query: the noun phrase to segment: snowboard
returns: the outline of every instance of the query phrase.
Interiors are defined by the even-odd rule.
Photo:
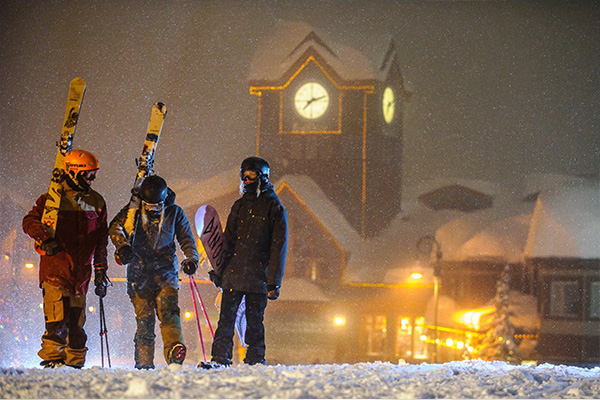
[[[214,207],[207,205],[202,205],[197,211],[195,215],[195,220],[196,232],[203,246],[213,270],[221,277],[223,273],[223,266],[225,246],[225,242],[223,230],[218,213]],[[242,347],[246,347],[245,338],[247,323],[245,315],[245,297],[243,297],[237,312],[235,326]]]
[[[137,168],[137,172],[132,191],[132,195],[130,199],[129,208],[124,225],[124,229],[131,243],[135,229],[135,216],[140,207],[141,201],[139,193],[141,184],[145,178],[151,175],[153,171],[154,159],[157,146],[160,136],[167,111],[164,103],[158,102],[153,105],[142,152],[140,158],[136,160]]]
[[[58,219],[58,214],[61,198],[61,184],[64,179],[64,159],[66,154],[72,150],[72,144],[86,87],[83,79],[79,78],[74,78],[70,83],[67,105],[60,138],[57,144],[58,148],[56,155],[53,171],[41,221],[47,228],[50,235],[54,238]],[[35,248],[40,255],[45,253],[40,247],[40,243],[36,243]]]

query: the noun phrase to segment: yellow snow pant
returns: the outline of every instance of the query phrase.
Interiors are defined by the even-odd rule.
[[[154,368],[155,320],[157,315],[160,322],[160,327],[164,348],[164,355],[165,359],[169,364],[169,351],[177,344],[183,344],[183,337],[181,329],[180,312],[178,304],[178,288],[171,286],[167,286],[153,291],[147,291],[134,293],[130,294],[130,298],[133,305],[136,318],[137,327],[134,340],[135,346],[135,368],[142,369],[149,369]]]
[[[66,290],[52,285],[43,281],[42,286],[45,325],[45,332],[42,338],[41,350],[37,353],[44,362],[56,362],[79,368],[84,366],[87,350],[86,346],[87,336],[84,330],[85,318],[86,299],[85,295],[77,295]]]

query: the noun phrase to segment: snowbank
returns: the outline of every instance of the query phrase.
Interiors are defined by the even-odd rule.
[[[63,367],[53,370],[14,368],[0,368],[0,398],[7,398],[379,398],[578,398],[596,398],[600,392],[600,368],[587,369],[546,364],[538,366],[514,366],[501,362],[486,362],[477,360],[442,364],[422,364],[418,365],[382,363],[368,363],[336,365],[249,366],[241,365],[222,370],[204,370],[189,366],[171,366],[151,371],[140,371],[129,369],[102,369],[98,367],[80,370]]]

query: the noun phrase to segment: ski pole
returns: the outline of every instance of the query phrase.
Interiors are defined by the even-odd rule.
[[[212,327],[208,316],[202,300],[198,289],[195,280],[193,276],[190,276],[191,282],[193,282],[194,288],[195,286],[196,295],[197,295],[203,312],[212,336],[213,339],[214,337],[214,332]]]
[[[111,366],[108,336],[108,331],[106,323],[104,308],[103,302],[103,298],[99,296],[100,322],[100,328],[101,350],[101,360],[102,368],[104,368],[104,336],[106,336],[106,345],[107,359],[109,368],[113,367]]]
[[[190,287],[192,294],[194,309],[200,340],[202,349],[203,357],[205,362],[207,361],[203,338],[202,335],[200,321],[197,310],[197,304],[195,295],[194,291],[194,287],[192,283],[193,277],[190,276]]]

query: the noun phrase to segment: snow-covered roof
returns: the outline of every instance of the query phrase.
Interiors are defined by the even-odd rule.
[[[295,22],[279,21],[273,33],[267,36],[258,46],[253,56],[249,70],[248,79],[251,84],[257,84],[261,82],[279,82],[290,69],[309,48],[314,49],[325,61],[328,65],[336,71],[342,79],[348,81],[367,80],[375,78],[374,69],[370,61],[359,51],[345,45],[325,40],[323,35],[317,32],[309,25],[303,22]]]
[[[535,205],[530,230],[525,249],[525,255],[529,258],[567,258],[600,259],[600,186],[598,181],[590,181],[583,183],[578,183],[569,184],[543,191],[539,195]]]
[[[500,185],[480,180],[454,179],[441,178],[420,183],[403,200],[403,212],[397,215],[376,237],[365,239],[351,226],[337,207],[311,178],[305,175],[286,175],[273,184],[277,191],[290,190],[345,251],[347,264],[344,278],[346,283],[374,283],[397,284],[403,282],[409,269],[414,269],[419,257],[416,251],[416,244],[424,235],[434,235],[442,247],[443,261],[482,261],[498,263],[512,263],[523,262],[525,257],[556,256],[593,258],[600,257],[600,210],[598,197],[598,184],[573,184],[543,192],[536,204],[523,201]],[[177,201],[183,208],[209,203],[214,199],[237,193],[239,186],[238,169],[232,169],[201,182],[175,182],[171,185],[178,195]],[[473,212],[463,212],[459,210],[434,210],[418,199],[420,195],[456,184],[494,197],[493,207]],[[567,177],[560,182],[571,182]]]
[[[536,196],[543,190],[548,190],[554,188],[560,188],[566,185],[570,185],[578,183],[585,183],[587,179],[583,177],[563,174],[551,173],[530,173],[523,179],[523,190],[522,197],[525,199],[530,199],[535,200]]]
[[[502,262],[521,259],[517,251],[523,248],[527,235],[522,231],[527,228],[527,214],[531,212],[532,206],[526,203],[518,203],[510,207],[494,207],[476,212],[464,214],[450,221],[436,231],[436,239],[440,242],[443,249],[443,259],[447,261],[489,261],[494,260]]]
[[[330,298],[316,285],[305,279],[290,277],[285,278],[285,285],[281,292],[279,299],[281,301],[293,301],[316,302],[329,302]]]
[[[180,180],[176,180],[169,183],[170,188],[175,191],[177,204],[183,208],[186,209],[192,206],[203,204],[209,204],[213,200],[234,192],[238,191],[240,182],[239,173],[239,169],[235,168],[222,172],[212,177],[202,181]]]
[[[524,261],[523,253],[530,226],[531,214],[527,214],[512,216],[493,223],[489,227],[485,228],[462,244],[456,251],[454,255],[457,261],[487,261],[501,263],[518,263]]]
[[[406,190],[406,197],[411,198],[417,198],[444,187],[461,186],[486,195],[491,196],[495,199],[505,198],[508,194],[508,193],[505,187],[497,183],[484,180],[470,179],[454,177],[437,177],[432,179],[419,181]]]
[[[359,234],[356,231],[348,222],[340,211],[315,182],[309,177],[305,175],[285,175],[274,184],[277,192],[283,189],[284,186],[288,186],[307,207],[322,224],[341,246],[347,249],[356,248],[362,241]]]

